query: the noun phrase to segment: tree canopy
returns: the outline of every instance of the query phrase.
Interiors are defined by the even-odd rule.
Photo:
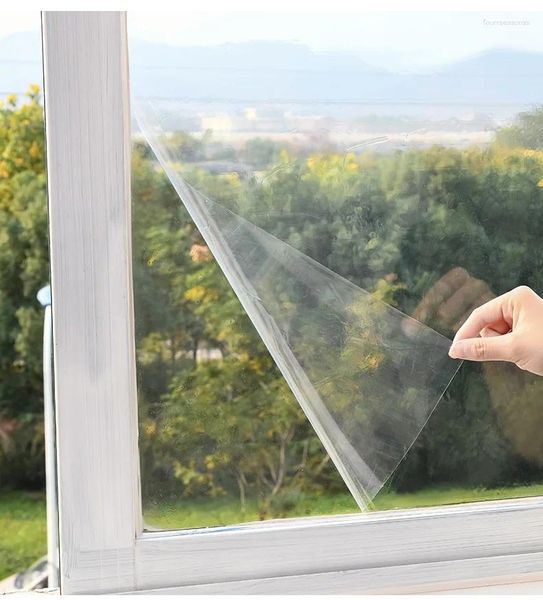
[[[481,302],[523,283],[543,292],[543,154],[540,137],[541,108],[500,131],[490,147],[408,149],[386,153],[345,154],[335,150],[304,154],[256,137],[240,151],[215,144],[216,157],[240,160],[258,170],[258,178],[209,171],[202,167],[213,132],[200,139],[178,131],[167,142],[182,148],[179,167],[192,183],[215,200],[388,303],[450,337],[470,309]],[[320,494],[343,489],[343,483],[176,194],[144,143],[136,142],[133,154],[133,249],[141,455],[144,499],[149,502],[172,496],[237,494],[242,505],[249,495],[259,497],[263,518],[298,493]],[[0,486],[43,484],[41,349],[42,315],[35,294],[49,279],[43,121],[39,90],[33,87],[23,105],[10,97],[0,111]],[[532,440],[543,425],[538,407],[543,383],[507,366],[464,365],[419,440],[388,485],[407,490],[441,482],[482,486],[528,482],[538,477],[543,459],[543,449]],[[387,360],[387,355],[368,351],[360,367],[360,386],[365,386],[363,372]],[[337,399],[356,415],[356,397],[351,390],[338,390]],[[368,386],[363,388],[379,402],[387,402]],[[460,304],[454,292],[463,290]]]

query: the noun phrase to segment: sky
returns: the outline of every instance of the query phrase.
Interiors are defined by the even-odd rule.
[[[38,30],[40,26],[40,15],[38,11],[28,11],[12,12],[0,10],[0,39],[14,33],[22,31]]]
[[[368,62],[384,67],[416,68],[455,61],[491,48],[503,47],[543,52],[543,13],[486,13],[403,12],[360,13],[318,11],[314,12],[267,12],[264,17],[262,12],[244,13],[196,13],[161,15],[153,13],[129,13],[129,31],[132,36],[154,41],[160,41],[176,45],[205,45],[231,41],[270,40],[296,41],[306,44],[315,50],[346,50],[360,55]]]
[[[189,46],[260,40],[293,41],[305,44],[317,51],[342,50],[357,54],[370,64],[407,71],[455,61],[491,48],[512,48],[543,53],[543,13],[455,12],[373,12],[321,11],[256,12],[238,11],[226,13],[215,10],[210,12],[180,11],[173,13],[129,11],[129,35],[150,41]],[[38,30],[40,25],[39,12],[0,12],[0,38],[18,31]]]

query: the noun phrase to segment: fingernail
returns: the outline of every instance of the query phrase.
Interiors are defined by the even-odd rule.
[[[451,358],[457,358],[458,356],[457,352],[458,350],[457,344],[453,341],[448,353]]]

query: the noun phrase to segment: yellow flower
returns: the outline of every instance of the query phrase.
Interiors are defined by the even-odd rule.
[[[199,302],[207,304],[214,301],[218,300],[218,293],[215,291],[200,285],[198,285],[186,291],[184,295],[185,299],[194,302]]]
[[[41,153],[39,145],[34,141],[33,141],[31,146],[29,149],[29,155],[33,158],[35,158],[39,157]]]
[[[306,162],[309,170],[315,170],[316,167],[318,163],[318,157],[314,155],[308,158]]]
[[[284,149],[282,149],[279,154],[279,162],[284,164],[290,162],[290,157],[288,151]]]
[[[197,302],[201,301],[205,297],[206,293],[206,287],[198,285],[191,288],[185,292],[185,298],[190,301]]]
[[[376,371],[383,361],[385,357],[383,353],[377,352],[372,352],[363,359],[360,363],[360,367],[362,371],[368,371],[372,372]]]
[[[240,182],[239,174],[237,172],[233,172],[231,173],[226,173],[224,177],[227,183],[231,185],[238,185]]]
[[[37,84],[31,84],[28,89],[27,96],[32,97],[30,98],[35,97],[39,95],[41,90],[40,86]]]
[[[157,430],[156,423],[152,422],[145,425],[145,433],[149,436],[153,436],[156,434]]]

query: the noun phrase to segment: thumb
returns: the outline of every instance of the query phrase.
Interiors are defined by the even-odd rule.
[[[514,362],[511,345],[511,336],[507,334],[506,335],[496,336],[480,337],[455,341],[452,345],[449,351],[449,356],[452,358],[463,359],[475,361],[509,361]]]

